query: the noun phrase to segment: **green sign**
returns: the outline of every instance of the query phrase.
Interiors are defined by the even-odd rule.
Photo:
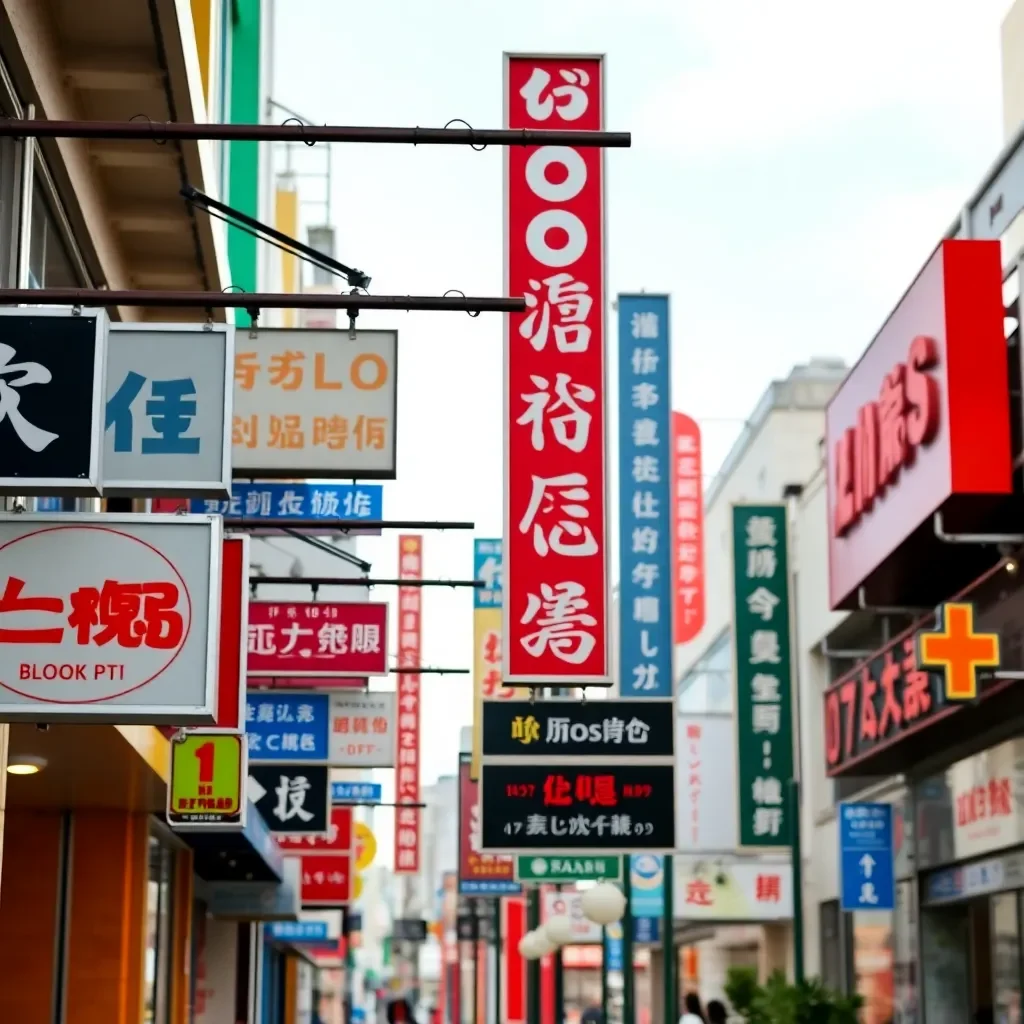
[[[179,829],[214,828],[242,828],[244,824],[246,768],[245,736],[240,733],[206,732],[196,730],[171,743],[171,777],[168,789],[167,820],[172,826]]]
[[[619,880],[621,876],[622,858],[617,856],[562,857],[550,856],[516,856],[515,875],[516,880],[524,882],[530,881],[559,883],[564,882],[599,880]]]
[[[782,504],[733,505],[735,707],[737,748],[738,847],[751,849],[784,848],[790,845],[791,814],[788,801],[794,765],[793,736],[793,700],[786,506]]]

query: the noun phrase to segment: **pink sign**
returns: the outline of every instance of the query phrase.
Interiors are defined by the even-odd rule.
[[[387,674],[387,603],[293,602],[249,602],[247,675],[297,678],[354,676],[363,677]]]

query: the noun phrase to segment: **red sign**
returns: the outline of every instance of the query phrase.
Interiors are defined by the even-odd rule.
[[[703,504],[701,433],[697,422],[685,413],[672,412],[674,506],[673,510],[674,538],[674,643],[681,644],[692,640],[702,631],[705,621],[704,515]]]
[[[369,681],[367,677],[349,676],[333,678],[325,677],[316,677],[315,686],[316,691],[346,689],[367,690],[369,686]],[[309,677],[286,677],[277,676],[260,681],[261,687],[265,684],[268,689],[310,689],[311,685]]]
[[[388,607],[386,603],[291,602],[259,602],[249,604],[247,673],[251,676],[319,677],[387,675],[387,661],[387,621]]]
[[[595,148],[544,146],[506,148],[506,294],[526,296],[527,312],[508,316],[506,326],[506,436],[505,465],[504,682],[552,685],[610,684],[609,605],[610,590],[607,491],[606,393],[603,151]],[[508,128],[600,130],[603,126],[603,61],[599,57],[507,57],[505,90]]]
[[[243,642],[249,599],[249,538],[242,534],[223,538],[220,628],[219,636],[216,727],[226,729],[244,729],[244,713],[246,696],[245,677],[245,650]]]
[[[470,778],[471,763],[468,759],[459,761],[459,881],[473,883],[514,882],[514,862],[511,857],[479,852],[480,846],[480,820],[479,785]]]
[[[331,809],[328,835],[324,836],[312,835],[292,835],[281,833],[274,835],[279,847],[284,851],[336,852],[348,854],[353,853],[353,828],[351,808],[335,806]]]
[[[395,874],[418,874],[420,865],[420,808],[400,806],[420,803],[419,762],[420,758],[421,680],[419,673],[399,673],[398,678],[398,709],[396,787],[396,818],[394,860]],[[422,588],[417,586],[399,586],[399,625],[398,666],[404,668],[421,668],[422,620]],[[399,539],[399,579],[422,580],[422,535],[401,535]]]
[[[1003,495],[1013,492],[1007,354],[1004,330],[1000,246],[999,241],[945,241],[940,245],[829,404],[826,414],[828,461],[830,600],[833,610],[850,605],[859,586],[908,538],[953,496]]]
[[[350,854],[330,853],[302,854],[301,861],[302,876],[300,892],[300,902],[304,908],[319,906],[335,907],[348,904],[351,896],[352,863]]]
[[[521,940],[527,932],[526,901],[524,897],[506,897],[499,900],[502,922],[501,932],[505,940],[501,944],[501,979],[500,992],[503,1005],[499,1019],[507,1024],[526,1024],[526,964],[518,948]]]

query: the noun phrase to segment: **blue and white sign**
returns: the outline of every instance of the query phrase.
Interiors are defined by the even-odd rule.
[[[246,730],[250,764],[289,762],[327,762],[329,755],[330,698],[328,694],[290,694],[279,691],[254,691],[248,693],[246,699]]]
[[[669,297],[662,295],[620,295],[617,300],[619,333],[620,655],[620,697],[672,699],[672,642],[671,419],[669,319]]]
[[[484,581],[484,586],[474,590],[474,608],[502,608],[503,568],[503,539],[475,539],[474,544],[474,579]]]
[[[888,803],[840,803],[838,813],[841,891],[841,909],[845,911],[868,910],[893,910],[895,906],[895,893],[893,807]]]
[[[287,921],[273,922],[266,925],[267,932],[271,938],[278,941],[295,942],[307,942],[312,943],[329,941],[329,927],[327,921],[317,920],[300,920],[296,921]]]
[[[648,922],[641,927],[653,934],[657,934],[657,924],[663,915],[664,897],[664,857],[660,855],[646,854],[630,856],[630,911],[639,931],[641,921]],[[656,941],[653,939],[638,939],[637,941]]]
[[[366,1018],[366,1012],[364,1008],[360,1006],[352,1006],[350,1012],[350,1020],[351,1024],[365,1024]]]
[[[652,917],[633,918],[634,932],[634,942],[641,944],[654,944],[660,942],[660,919]]]
[[[608,972],[622,972],[624,965],[623,930],[621,920],[607,926],[605,930],[605,939],[604,954]]]
[[[223,515],[227,519],[255,521],[269,525],[322,525],[344,521],[381,521],[383,517],[383,487],[379,484],[327,484],[293,483],[286,484],[254,483],[247,484],[236,481],[231,485],[231,499],[226,501],[195,499],[190,501],[189,510],[194,513]]]
[[[61,497],[38,497],[33,500],[35,500],[35,511],[41,513],[51,513],[64,511]]]
[[[332,803],[351,803],[374,804],[380,803],[382,799],[382,785],[377,783],[355,782],[331,782],[331,797]]]

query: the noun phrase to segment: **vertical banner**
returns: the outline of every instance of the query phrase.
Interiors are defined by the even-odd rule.
[[[620,619],[620,695],[624,698],[640,697],[669,699],[673,698],[672,657],[671,431],[669,298],[657,295],[619,295],[618,300],[619,373]]]
[[[787,512],[785,504],[735,504],[732,513],[735,609],[734,613],[738,816],[738,847],[745,849],[789,847],[791,823],[787,795],[794,768]]]
[[[459,894],[469,896],[492,896],[521,892],[521,885],[515,881],[514,861],[511,857],[482,852],[480,838],[481,821],[479,784],[470,778],[470,759],[468,754],[460,754],[459,763],[458,813],[459,841],[458,856],[459,860],[458,885]]]
[[[402,804],[419,804],[420,798],[419,760],[420,756],[421,678],[419,674],[401,672],[398,676],[398,712],[396,774],[396,813],[394,868],[396,874],[417,874],[420,866],[420,809]],[[415,586],[399,586],[399,623],[398,664],[400,668],[421,667],[422,611],[422,588]],[[399,540],[399,580],[422,580],[422,535],[400,535]]]
[[[501,1003],[499,1020],[504,1024],[526,1024],[526,963],[518,949],[519,944],[526,932],[526,897],[508,897],[500,901],[501,937]]]
[[[507,684],[552,686],[611,685],[609,616],[610,591],[605,326],[604,156],[602,149],[543,146],[505,148],[505,294],[525,296],[527,311],[505,317],[505,462],[503,678]],[[513,129],[602,130],[604,120],[602,57],[505,55],[505,125]]]
[[[672,433],[673,451],[672,462],[674,517],[674,644],[683,644],[692,640],[703,630],[705,618],[704,526],[702,456],[700,427],[692,417],[680,412],[672,412]]]

